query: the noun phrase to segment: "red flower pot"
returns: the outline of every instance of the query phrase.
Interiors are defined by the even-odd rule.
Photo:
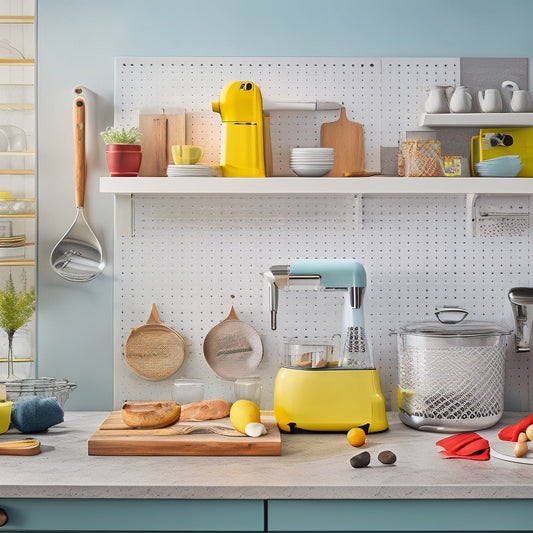
[[[138,176],[139,171],[142,159],[141,145],[137,144],[108,144],[106,147],[106,158],[111,177],[124,176]]]

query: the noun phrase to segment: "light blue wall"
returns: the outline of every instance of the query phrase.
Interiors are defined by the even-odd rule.
[[[113,123],[113,57],[118,56],[372,56],[529,57],[533,49],[533,2],[529,0],[323,0],[192,0],[93,0],[84,3],[71,0],[37,0],[38,61],[38,178],[39,182],[38,291],[38,371],[40,376],[65,376],[79,384],[67,406],[71,409],[106,410],[112,409],[112,311],[113,270],[110,264],[101,276],[89,283],[75,284],[64,281],[51,271],[48,260],[51,249],[74,219],[72,116],[73,87],[83,85],[96,93],[95,132]],[[113,199],[98,192],[98,177],[107,173],[102,145],[95,135],[88,139],[89,178],[86,195],[86,211],[92,227],[102,242],[108,259],[112,258]]]

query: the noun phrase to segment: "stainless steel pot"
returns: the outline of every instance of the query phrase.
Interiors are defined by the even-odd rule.
[[[492,426],[500,419],[503,413],[505,350],[510,330],[493,323],[464,320],[469,312],[456,308],[443,308],[436,311],[437,320],[417,323],[402,327],[397,331],[398,351],[398,410],[401,421],[406,425],[422,430],[442,432],[474,431]]]

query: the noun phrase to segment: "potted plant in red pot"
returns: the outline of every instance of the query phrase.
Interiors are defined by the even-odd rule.
[[[104,131],[100,133],[106,145],[106,158],[111,177],[124,176],[138,176],[142,158],[142,148],[140,143],[143,135],[139,128],[133,127],[127,130],[123,127],[109,127]]]

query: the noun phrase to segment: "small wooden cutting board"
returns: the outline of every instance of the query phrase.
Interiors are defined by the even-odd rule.
[[[267,430],[267,434],[256,438],[244,436],[231,437],[209,433],[193,433],[182,435],[154,435],[152,431],[143,429],[135,429],[124,424],[120,411],[113,411],[89,439],[88,444],[88,455],[125,456],[268,456],[281,455],[281,435],[274,416],[261,414],[261,420]],[[219,425],[231,425],[229,418],[210,421]],[[184,422],[188,425],[194,425],[194,422]]]
[[[143,134],[143,153],[139,176],[167,176],[167,166],[174,163],[171,149],[172,145],[177,145],[186,144],[186,139],[185,112],[180,113],[158,114],[146,114],[141,112],[139,116],[139,128]]]
[[[321,147],[327,147],[334,148],[334,164],[333,169],[326,175],[332,177],[344,177],[346,173],[358,175],[363,175],[365,169],[364,154],[364,144],[363,129],[360,123],[349,121],[346,114],[346,109],[342,105],[339,118],[337,121],[322,124],[320,140]]]

